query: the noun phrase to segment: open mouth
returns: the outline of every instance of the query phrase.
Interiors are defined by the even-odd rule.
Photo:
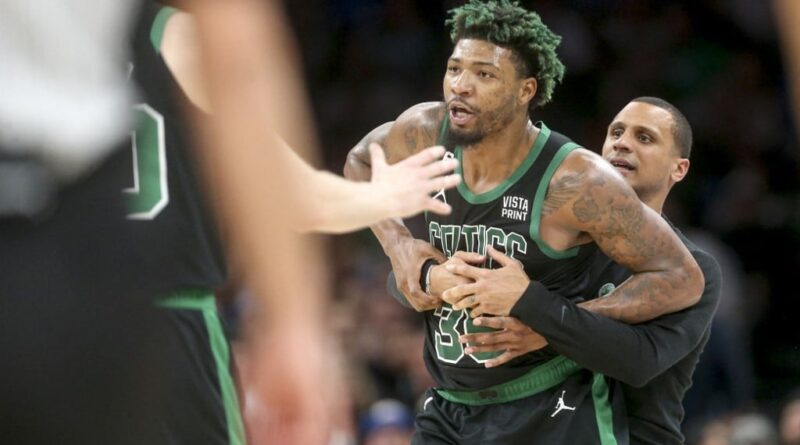
[[[627,171],[631,171],[635,170],[635,167],[631,163],[624,159],[620,159],[616,158],[618,159],[612,159],[609,161],[611,165],[618,169],[618,170]]]
[[[474,112],[470,108],[463,104],[459,102],[451,102],[449,106],[449,113],[451,121],[457,125],[464,125],[470,121],[474,116]]]

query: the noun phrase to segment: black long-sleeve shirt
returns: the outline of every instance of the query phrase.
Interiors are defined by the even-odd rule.
[[[675,228],[678,235],[697,261],[705,276],[705,287],[701,299],[695,306],[637,325],[630,325],[581,309],[576,303],[548,290],[538,282],[532,282],[510,313],[545,337],[555,350],[591,370],[603,373],[622,382],[630,426],[631,444],[684,444],[680,426],[684,413],[681,401],[690,384],[692,374],[709,336],[711,320],[719,302],[721,287],[721,271],[713,257],[700,249]],[[593,274],[590,299],[597,296],[598,292],[606,293],[629,277],[631,273],[599,253],[588,273]],[[408,305],[403,296],[395,288],[392,294],[402,303]],[[390,289],[395,281],[390,277]]]
[[[692,374],[709,337],[711,320],[719,303],[721,288],[721,270],[713,257],[700,249],[673,227],[698,263],[705,276],[705,287],[701,299],[695,306],[637,325],[630,325],[592,313],[579,307],[575,303],[547,290],[540,283],[532,282],[511,313],[545,337],[555,350],[591,370],[603,373],[622,382],[629,419],[632,444],[684,444],[684,438],[679,427],[684,415],[682,399],[692,382]],[[595,265],[601,267],[595,286],[590,286],[602,291],[610,290],[608,283],[617,286],[630,276],[630,272],[600,254]]]

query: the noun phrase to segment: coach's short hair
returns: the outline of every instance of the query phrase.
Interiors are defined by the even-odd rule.
[[[536,77],[539,89],[530,104],[530,109],[546,104],[551,100],[556,83],[563,81],[564,68],[555,51],[562,38],[553,33],[541,20],[538,14],[522,8],[515,0],[471,0],[467,3],[449,11],[450,18],[444,23],[451,28],[450,34],[453,44],[464,38],[484,40],[512,51],[518,74],[523,77]]]
[[[691,126],[688,120],[680,110],[672,104],[665,100],[657,97],[643,96],[634,99],[630,102],[639,102],[649,104],[664,109],[671,115],[673,120],[672,131],[675,144],[682,158],[690,158],[693,141],[693,134]]]

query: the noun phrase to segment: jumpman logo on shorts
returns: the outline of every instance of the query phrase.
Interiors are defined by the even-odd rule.
[[[564,401],[565,390],[562,390],[562,393],[558,400],[558,401],[556,405],[555,410],[550,417],[554,417],[560,412],[563,410],[575,411],[575,407],[571,407],[566,405]]]

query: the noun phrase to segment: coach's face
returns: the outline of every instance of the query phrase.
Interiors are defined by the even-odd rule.
[[[443,82],[443,90],[450,122],[448,129],[450,139],[460,145],[471,145],[481,141],[485,136],[503,129],[520,113],[527,113],[528,103],[536,93],[536,81],[532,78],[522,78],[516,68],[511,50],[498,46],[486,41],[473,39],[461,39],[457,43],[449,59]]]
[[[657,106],[641,102],[631,102],[620,111],[609,126],[603,148],[603,157],[610,162],[632,187],[644,202],[656,195],[666,195],[673,184],[682,180],[688,171],[689,160],[681,157],[675,143],[672,130],[674,123],[672,116],[668,111]]]

